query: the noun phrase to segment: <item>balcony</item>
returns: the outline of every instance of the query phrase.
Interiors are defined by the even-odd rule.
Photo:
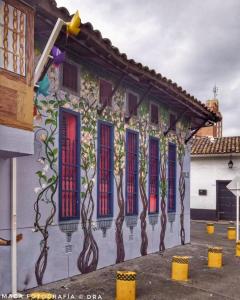
[[[33,9],[20,0],[5,0],[0,2],[0,93],[0,158],[12,157],[24,155],[33,154],[34,143],[33,122],[33,71],[34,49],[33,40],[34,42],[34,13]]]

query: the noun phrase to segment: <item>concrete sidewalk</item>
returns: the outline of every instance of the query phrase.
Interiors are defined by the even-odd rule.
[[[157,254],[153,254],[142,257],[113,266],[98,270],[89,274],[76,276],[70,279],[61,281],[44,286],[41,290],[50,291],[55,294],[59,299],[63,299],[65,294],[65,299],[97,299],[111,300],[115,299],[115,278],[117,270],[133,270],[137,272],[137,300],[184,299],[215,299],[240,299],[240,258],[235,258],[235,242],[227,240],[227,229],[228,225],[220,224],[215,224],[215,235],[207,235],[205,229],[205,223],[197,222],[192,222],[191,232],[192,244],[181,246],[166,250],[163,256]],[[190,262],[190,280],[185,283],[174,282],[170,280],[171,264],[172,255],[186,255],[191,257]],[[208,269],[207,264],[207,250],[209,246],[223,246],[224,264],[223,269]],[[34,290],[40,290],[39,288]]]

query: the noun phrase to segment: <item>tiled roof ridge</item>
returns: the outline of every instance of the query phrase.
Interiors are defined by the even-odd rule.
[[[208,112],[211,113],[215,120],[217,121],[221,120],[221,114],[215,113],[206,105],[193,96],[186,92],[182,87],[177,85],[178,84],[174,82],[171,80],[161,75],[163,74],[158,73],[153,69],[149,69],[149,67],[147,66],[142,65],[142,63],[137,62],[133,59],[128,59],[127,55],[125,53],[121,53],[117,47],[113,46],[111,40],[107,38],[103,38],[101,32],[93,27],[93,26],[90,22],[86,22],[81,24],[82,27],[91,32],[108,47],[118,56],[120,57],[128,63],[129,63],[134,66],[138,67],[139,70],[146,71],[150,75],[154,76],[156,80],[160,80],[164,83],[171,85],[171,86],[174,90],[179,92],[181,93],[186,97],[187,97],[190,103],[196,104],[200,106]],[[72,15],[71,15],[66,7],[57,7],[57,4],[55,0],[47,0],[53,8],[57,9],[61,14],[61,15],[65,17],[65,21],[70,19]]]
[[[239,153],[240,155],[240,136],[225,136],[221,137],[197,137],[193,138],[191,150],[191,154],[194,155],[199,155],[220,154],[226,154]]]

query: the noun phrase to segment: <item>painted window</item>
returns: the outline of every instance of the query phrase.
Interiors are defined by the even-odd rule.
[[[138,213],[138,160],[139,142],[139,138],[138,133],[131,130],[127,130],[126,133],[126,215],[137,215]]]
[[[176,210],[176,167],[176,145],[172,143],[169,143],[168,150],[168,211],[171,212],[175,212]]]
[[[112,124],[103,121],[99,121],[98,126],[98,186],[97,184],[98,190],[98,217],[109,217],[113,215],[113,175],[114,170],[113,169],[114,165],[113,162],[114,148],[113,131],[114,129]]]
[[[131,93],[128,93],[128,112],[129,114],[137,116],[137,111],[138,97],[135,95]]]
[[[80,125],[80,119],[79,114],[65,109],[60,109],[59,128],[59,194],[59,200],[60,204],[59,215],[60,220],[77,219],[79,218],[79,209],[80,187],[80,141],[79,137]]]
[[[100,98],[99,100],[101,104],[108,106],[112,106],[112,101],[111,97],[112,91],[112,84],[109,82],[102,79],[100,81]]]
[[[170,118],[169,116],[170,120],[170,127],[172,131],[176,131],[176,116],[175,115],[170,113]]]
[[[78,74],[78,69],[77,65],[72,64],[68,62],[64,62],[63,64],[62,78],[62,85],[63,87],[75,92],[79,91],[78,90],[78,79],[79,81]]]
[[[158,213],[159,209],[158,207],[159,205],[159,140],[156,138],[150,137],[149,142],[149,213]]]
[[[158,114],[159,114],[158,111],[158,105],[154,104],[151,104],[150,107],[150,117],[151,123],[155,124],[157,125],[159,121]]]
[[[9,71],[13,72],[22,76],[26,75],[25,65],[26,49],[26,14],[17,8],[10,5],[4,1],[0,1],[0,56],[0,68],[3,68]]]

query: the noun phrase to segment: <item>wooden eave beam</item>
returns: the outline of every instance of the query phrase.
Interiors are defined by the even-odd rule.
[[[163,135],[164,134],[165,137],[170,131],[170,130],[174,129],[171,127],[175,127],[176,125],[180,120],[189,110],[186,110],[184,111],[180,114],[178,116],[175,121],[172,125],[170,124],[169,128],[165,131],[164,131]]]

